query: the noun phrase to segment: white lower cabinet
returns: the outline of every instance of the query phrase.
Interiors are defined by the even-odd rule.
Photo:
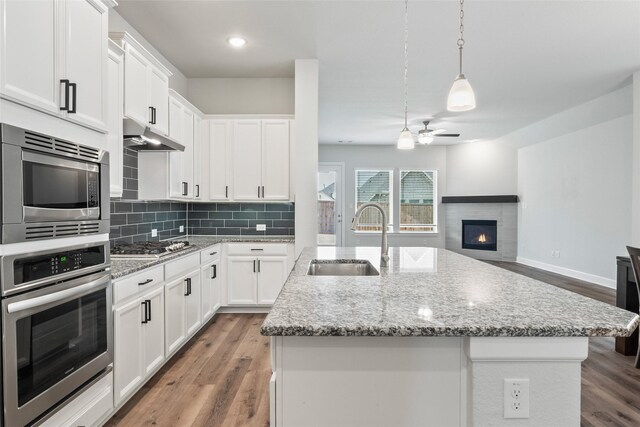
[[[114,409],[113,398],[113,373],[110,372],[98,380],[81,394],[69,402],[63,407],[42,423],[40,427],[66,427],[89,426],[101,425],[107,418]]]
[[[166,354],[169,355],[173,353],[185,342],[187,338],[198,330],[202,322],[201,317],[201,294],[200,269],[198,268],[177,279],[170,282],[165,285],[166,307],[165,317],[166,333]]]
[[[258,258],[258,271],[257,304],[264,305],[269,305],[274,303],[283,285],[287,278],[289,273],[287,256],[267,256]]]
[[[281,289],[289,273],[288,258],[285,254],[281,256],[228,256],[228,270],[227,282],[228,288],[228,305],[266,305],[273,304]]]
[[[156,288],[130,301],[115,307],[114,314],[114,379],[115,401],[116,405],[135,391],[142,382],[164,362],[164,290],[161,286]]]
[[[220,283],[220,262],[219,258],[209,264],[205,264],[201,266],[200,274],[201,280],[201,303],[202,321],[205,322],[211,318],[219,308],[221,304]]]

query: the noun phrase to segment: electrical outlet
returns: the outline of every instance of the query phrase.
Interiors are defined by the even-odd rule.
[[[256,231],[266,231],[266,224],[256,224]]]
[[[151,237],[157,237],[157,229],[152,229],[151,232]]]
[[[510,379],[504,378],[504,418],[529,418],[530,407],[529,406],[529,379]]]
[[[180,225],[182,226],[179,226],[179,232],[182,233],[184,232],[184,226]]]

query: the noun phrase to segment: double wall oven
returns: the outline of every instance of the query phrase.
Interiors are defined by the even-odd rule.
[[[109,198],[108,153],[102,151],[2,124],[0,128],[2,142],[1,155],[2,242],[0,249],[2,356],[2,395],[3,409],[2,426],[20,426],[38,424],[95,381],[108,374],[112,365],[112,296],[108,234],[109,220]]]

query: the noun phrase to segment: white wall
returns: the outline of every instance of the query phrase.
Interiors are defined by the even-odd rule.
[[[486,141],[484,142],[476,142],[447,146],[446,158],[447,180],[447,196],[492,195],[512,195],[517,193],[517,151],[514,147],[495,141]]]
[[[316,59],[295,60],[295,104],[294,149],[293,175],[295,191],[295,248],[297,257],[304,247],[315,247],[317,240],[317,194],[318,148],[318,125],[319,65]]]
[[[293,114],[295,110],[295,78],[193,78],[188,80],[188,99],[205,114]]]
[[[125,31],[130,34],[154,56],[173,73],[169,81],[169,87],[173,89],[183,96],[188,99],[187,94],[187,79],[184,74],[171,63],[133,27],[120,15],[112,7],[109,11],[109,32],[121,32]]]
[[[414,150],[408,151],[397,150],[395,146],[337,145],[321,144],[319,151],[319,162],[336,162],[345,164],[344,191],[344,233],[343,246],[380,246],[380,234],[356,233],[350,230],[350,224],[355,212],[355,169],[373,168],[392,169],[397,167],[434,170],[438,170],[438,202],[446,190],[447,163],[446,158],[446,147],[438,146],[418,147]],[[444,212],[439,202],[438,207],[438,225],[440,232],[436,234],[428,234],[424,233],[416,234],[407,233],[397,234],[389,234],[389,245],[394,246],[421,246],[444,247]]]
[[[608,286],[614,286],[616,267],[615,256],[625,254],[625,245],[630,243],[631,232],[632,124],[631,113],[621,117],[597,124],[520,149],[518,155],[518,193],[521,198],[518,231],[518,261]],[[560,251],[560,257],[552,257],[552,250]]]
[[[632,109],[633,119],[633,157],[632,212],[632,237],[630,242],[633,246],[640,247],[640,71],[636,71],[633,76],[633,81],[632,85],[633,89],[633,105]]]

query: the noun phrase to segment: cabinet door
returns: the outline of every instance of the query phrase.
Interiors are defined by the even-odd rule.
[[[170,179],[169,188],[170,197],[175,198],[186,198],[188,194],[188,184],[183,178],[183,170],[182,172],[184,152],[169,152],[169,175]],[[184,117],[182,104],[176,99],[169,97],[169,137],[177,141],[184,145],[183,135]]]
[[[263,257],[259,258],[258,272],[258,304],[273,304],[288,276],[289,271],[287,267],[288,264],[286,256],[271,256],[269,257]]]
[[[179,154],[181,158],[181,181],[187,183],[186,187],[186,198],[193,198],[194,194],[194,171],[193,167],[194,153],[194,113],[187,108],[183,108],[183,113],[182,142],[185,147],[185,151]]]
[[[202,322],[201,311],[201,291],[200,268],[188,274],[187,279],[191,280],[189,295],[185,297],[186,307],[186,335],[190,336],[198,330]]]
[[[205,322],[209,320],[213,314],[213,300],[214,270],[213,265],[203,265],[200,270],[201,284],[201,305],[202,321]]]
[[[46,112],[60,114],[60,83],[57,76],[59,35],[56,28],[57,3],[52,0],[39,2],[27,1],[0,1],[0,93],[2,97],[11,99]]]
[[[67,119],[107,132],[107,69],[108,47],[108,9],[100,0],[68,0],[63,2],[64,12],[65,67],[63,76],[75,84],[75,91],[70,102],[73,109],[68,112]]]
[[[248,256],[230,256],[228,259],[227,275],[228,297],[228,301],[229,305],[251,305],[257,303],[257,258]]]
[[[233,188],[234,200],[256,200],[261,199],[261,139],[261,120],[239,120],[234,123],[233,155],[234,173],[234,179]]]
[[[143,367],[145,376],[147,376],[162,364],[165,359],[165,327],[164,323],[165,319],[164,312],[164,288],[161,287],[141,297],[143,301],[147,301],[150,319],[143,327],[143,332],[144,336],[143,341]]]
[[[162,135],[168,134],[169,126],[169,113],[168,84],[169,80],[167,76],[154,66],[149,65],[148,70],[148,107],[152,107],[155,108],[155,124],[151,124],[149,125]]]
[[[114,400],[116,405],[131,393],[144,379],[144,370],[142,364],[142,345],[143,339],[142,328],[144,319],[143,314],[142,303],[141,299],[137,299],[114,310],[114,389],[115,396]]]
[[[108,117],[107,121],[108,129],[108,150],[110,154],[110,197],[121,197],[123,190],[123,97],[124,84],[123,79],[124,58],[121,53],[109,50],[108,67]]]
[[[209,123],[209,157],[208,161],[209,169],[209,198],[212,200],[229,200],[231,195],[229,185],[229,181],[231,154],[229,149],[232,137],[232,122],[227,120],[211,120]]]
[[[193,198],[197,200],[202,200],[204,190],[202,176],[202,118],[194,114],[193,123],[193,154],[192,158],[193,180]]]
[[[182,277],[165,285],[165,344],[166,350],[165,354],[169,357],[175,350],[179,348],[186,339],[185,314],[185,295],[187,292],[186,282]]]
[[[289,120],[262,120],[262,179],[263,193],[262,195],[265,200],[289,200],[290,196],[290,143]]]
[[[147,69],[149,65],[145,57],[133,47],[127,45],[125,55],[125,77],[124,81],[125,85],[124,96],[124,115],[146,125],[151,121],[148,106],[148,100]]]

